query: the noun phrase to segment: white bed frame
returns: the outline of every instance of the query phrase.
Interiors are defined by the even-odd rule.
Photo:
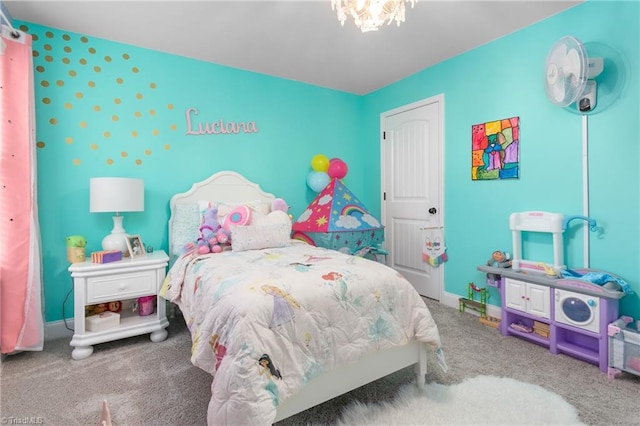
[[[278,406],[275,422],[279,421],[317,405],[409,366],[415,366],[416,384],[420,387],[424,386],[427,369],[427,347],[425,343],[412,341],[405,346],[379,351],[366,356],[356,364],[342,367],[311,380],[300,392],[285,400]],[[177,203],[196,203],[200,200],[213,200],[234,203],[248,202],[258,200],[270,202],[276,198],[273,194],[264,192],[258,184],[251,182],[241,175],[232,171],[221,171],[202,181],[194,184],[187,192],[174,195],[170,202],[171,216],[169,222],[169,235],[170,235],[174,218],[174,209]],[[172,247],[168,248],[173,253]]]

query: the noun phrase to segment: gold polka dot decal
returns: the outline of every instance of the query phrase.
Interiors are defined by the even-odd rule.
[[[137,63],[134,52],[123,50],[123,45],[106,40],[90,38],[82,35],[34,26],[31,33],[33,58],[36,82],[36,99],[41,99],[40,108],[46,107],[48,124],[38,129],[42,135],[37,144],[38,148],[52,147],[72,150],[71,160],[75,166],[91,167],[96,158],[108,165],[125,164],[143,166],[143,158],[148,162],[156,156],[170,149],[170,145],[159,138],[168,127],[173,131],[177,131],[175,106],[161,97],[161,82],[149,80],[154,67],[146,69],[145,64]],[[81,157],[90,153],[92,160]],[[65,133],[64,138],[59,135],[60,131]]]

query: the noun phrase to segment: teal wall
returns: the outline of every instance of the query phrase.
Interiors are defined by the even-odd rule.
[[[351,169],[345,181],[356,195],[363,190],[366,161],[360,152],[363,97],[221,66],[22,22],[19,27],[33,35],[37,131],[38,197],[44,267],[45,321],[61,320],[63,302],[72,285],[67,269],[65,236],[80,234],[88,239],[87,253],[101,249],[101,240],[113,227],[110,213],[89,213],[89,178],[101,176],[141,177],[145,182],[145,212],[124,214],[124,227],[129,233],[140,234],[144,242],[156,248],[168,248],[167,222],[169,217],[168,199],[175,193],[187,191],[193,182],[199,181],[220,170],[234,170],[288,201],[296,217],[316,195],[306,187],[306,179],[312,157],[319,153],[343,159]],[[203,124],[221,120],[227,122],[255,122],[258,132],[220,135],[187,135],[185,112],[190,107],[198,109],[197,121]],[[71,296],[65,305],[64,317],[73,317],[73,301]],[[369,203],[377,204],[377,198],[370,198]]]
[[[588,116],[590,209],[589,215],[604,229],[602,233],[590,233],[590,267],[620,274],[637,293],[621,299],[620,308],[624,314],[640,317],[640,231],[640,177],[638,168],[640,137],[640,58],[640,8],[638,2],[608,2],[590,1],[510,35],[429,68],[367,96],[364,115],[367,119],[364,137],[370,141],[379,140],[379,113],[442,93],[445,97],[445,235],[449,261],[445,265],[445,292],[465,296],[468,282],[484,285],[484,275],[476,270],[477,265],[485,264],[493,250],[513,251],[508,219],[511,212],[535,210],[557,212],[568,216],[582,214],[582,117],[574,112],[554,105],[547,99],[543,85],[545,60],[551,46],[561,37],[572,34],[583,42],[591,56],[605,57],[605,69],[599,78],[599,106]],[[500,181],[471,181],[471,125],[519,115],[521,122],[520,179]],[[574,220],[565,234],[565,263],[571,268],[584,266],[582,223]],[[525,257],[547,261],[552,260],[551,239],[541,234],[526,235]],[[500,305],[498,293],[491,288],[490,304]],[[380,190],[378,185],[365,195],[372,195]]]
[[[545,55],[556,40],[569,33],[584,41],[589,50],[615,51],[601,78],[609,95],[601,97],[602,107],[589,117],[591,215],[604,229],[603,235],[591,238],[591,266],[618,273],[640,293],[640,220],[639,131],[639,7],[637,2],[588,2],[535,25],[434,66],[366,96],[353,95],[22,22],[20,27],[34,36],[34,52],[38,154],[38,193],[43,246],[46,322],[62,319],[62,304],[71,287],[64,243],[66,235],[83,234],[89,239],[88,252],[100,249],[100,240],[112,229],[111,215],[88,213],[88,181],[95,176],[127,176],[145,179],[145,212],[125,214],[125,228],[156,248],[167,248],[168,199],[218,170],[236,170],[289,202],[296,217],[314,197],[304,184],[314,154],[343,158],[350,168],[345,182],[375,215],[380,214],[379,117],[382,112],[441,93],[445,94],[445,223],[449,260],[445,265],[445,291],[464,296],[468,282],[483,283],[483,276],[476,269],[496,249],[511,250],[508,216],[513,211],[546,210],[570,215],[582,213],[581,116],[550,104],[542,87]],[[470,181],[470,128],[474,124],[513,116],[521,117],[521,178],[509,181]],[[185,109],[198,108],[201,122],[225,121],[256,122],[257,134],[186,136]],[[571,267],[582,266],[582,243],[580,223],[566,233],[566,263]],[[620,311],[640,318],[638,295],[623,298]],[[72,300],[65,305],[65,317],[72,317]],[[489,303],[500,305],[494,292]]]

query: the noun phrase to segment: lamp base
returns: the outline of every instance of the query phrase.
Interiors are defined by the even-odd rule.
[[[113,216],[114,226],[110,234],[104,237],[102,241],[102,246],[103,250],[119,250],[124,254],[128,254],[128,248],[126,242],[127,234],[122,225],[123,221],[123,216],[115,215],[117,216]]]
[[[127,234],[125,233],[116,233],[118,234],[111,233],[104,237],[102,241],[102,246],[103,250],[118,250],[124,254],[128,254],[128,248],[126,244],[126,240]]]

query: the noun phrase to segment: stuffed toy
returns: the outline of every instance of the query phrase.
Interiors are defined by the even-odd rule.
[[[511,257],[510,254],[502,251],[497,250],[492,253],[491,258],[486,262],[487,266],[498,268],[510,268],[512,265]],[[501,276],[498,274],[488,273],[487,278],[493,281],[497,281],[501,279]]]
[[[195,243],[190,243],[185,246],[185,252],[190,253],[195,252],[199,254],[215,253],[219,253],[223,251],[223,246],[228,243],[228,236],[221,226],[218,220],[218,210],[216,206],[212,206],[203,212],[203,222],[198,231],[199,232],[199,236]]]
[[[290,209],[290,207],[283,198],[277,198],[275,199],[274,199],[271,206],[271,210],[274,211],[282,211],[285,213],[287,213],[290,219],[293,221],[293,216],[290,214],[288,214],[288,210]]]

